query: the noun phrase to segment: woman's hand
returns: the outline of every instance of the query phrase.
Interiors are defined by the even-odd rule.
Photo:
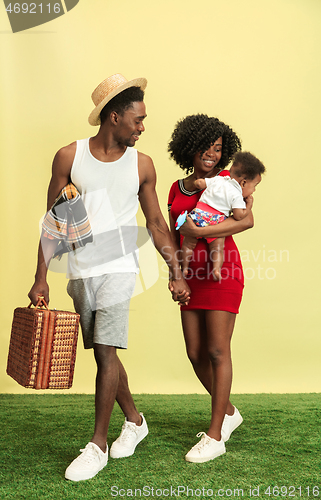
[[[198,236],[198,229],[197,227],[189,216],[187,216],[186,221],[180,228],[180,232],[185,238],[185,236],[196,237]]]

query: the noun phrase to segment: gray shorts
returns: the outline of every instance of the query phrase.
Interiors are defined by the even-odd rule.
[[[75,311],[80,314],[80,321],[85,349],[93,348],[94,343],[106,345],[126,349],[128,341],[128,323],[130,299],[134,290],[136,279],[136,273],[117,273],[113,274],[106,274],[101,276],[81,279],[69,280],[67,287],[67,291],[73,300]]]

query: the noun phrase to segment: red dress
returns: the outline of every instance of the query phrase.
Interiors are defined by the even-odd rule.
[[[213,280],[211,273],[213,269],[213,265],[209,257],[209,248],[205,239],[200,239],[197,244],[194,250],[192,259],[189,265],[190,273],[186,278],[191,290],[191,298],[188,306],[183,306],[181,310],[190,310],[199,309],[228,311],[234,313],[238,313],[244,286],[244,279],[241,261],[239,253],[232,236],[225,237],[224,256],[224,260],[221,272],[222,280],[218,282]],[[189,212],[195,207],[203,191],[195,191],[191,192],[186,190],[182,179],[175,182],[171,187],[168,200],[168,209],[174,221],[185,209]],[[182,245],[183,236],[180,237],[180,245]]]

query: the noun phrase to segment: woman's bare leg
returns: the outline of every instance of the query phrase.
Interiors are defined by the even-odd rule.
[[[189,311],[181,311],[182,324],[186,347],[187,354],[192,364],[194,370],[198,378],[209,394],[212,394],[212,390],[216,385],[214,379],[215,374],[213,370],[212,363],[209,353],[208,346],[208,339],[206,321],[206,315],[209,313],[216,312],[220,313],[220,311],[191,310]],[[234,414],[234,408],[229,399],[226,405],[225,412],[230,415]]]
[[[210,426],[207,434],[212,438],[219,440],[221,439],[221,429],[224,417],[226,413],[233,414],[234,409],[229,400],[232,381],[232,365],[230,343],[234,327],[236,314],[224,311],[206,311],[205,316],[207,333],[208,351],[213,371],[212,402],[212,416]]]
[[[195,310],[185,311],[181,310],[181,317],[185,342],[188,357],[198,378],[206,390],[211,394],[213,379],[213,374],[212,367],[208,353],[207,344],[205,317],[204,311],[200,310]]]

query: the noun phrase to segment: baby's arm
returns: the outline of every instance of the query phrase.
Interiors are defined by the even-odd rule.
[[[194,187],[199,190],[206,189],[207,185],[205,179],[201,178],[200,179],[196,179],[194,182]]]
[[[246,207],[245,209],[235,208],[233,210],[233,218],[238,221],[239,221],[245,218],[250,212],[252,208],[253,204],[253,196],[251,195],[244,200],[246,205]]]

